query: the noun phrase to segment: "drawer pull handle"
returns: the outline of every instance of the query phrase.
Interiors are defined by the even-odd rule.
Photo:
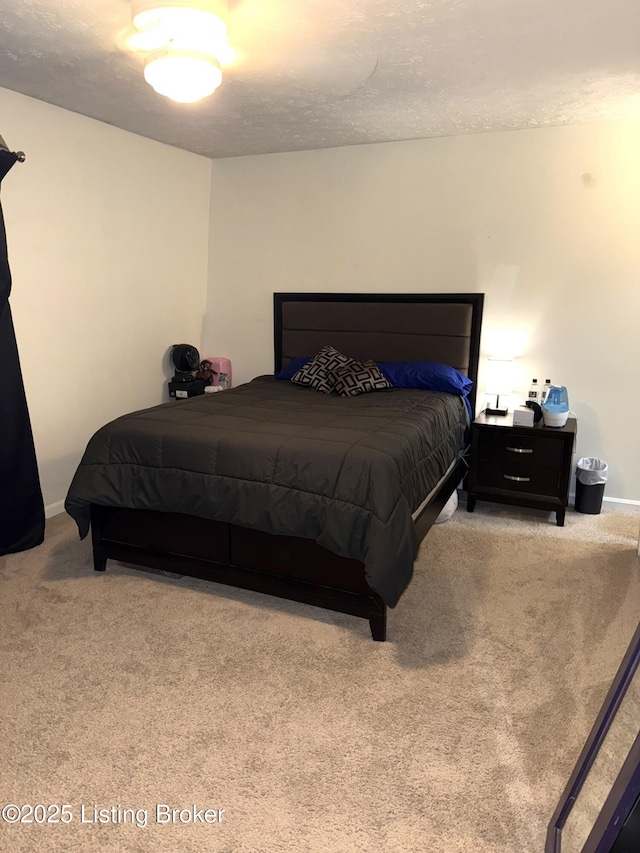
[[[506,446],[506,450],[516,453],[527,454],[532,454],[534,451],[530,448],[522,448]]]
[[[528,482],[532,479],[529,477],[521,477],[509,475],[504,474],[506,475],[503,475],[504,478],[512,481],[521,482]]]

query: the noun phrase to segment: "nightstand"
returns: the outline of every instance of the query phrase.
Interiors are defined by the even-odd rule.
[[[576,431],[576,420],[570,417],[563,428],[544,427],[542,421],[532,427],[514,426],[512,412],[503,417],[488,416],[482,412],[471,425],[471,465],[467,481],[467,511],[473,512],[477,498],[500,503],[555,511],[557,526],[564,526],[565,514],[568,498],[573,448]]]

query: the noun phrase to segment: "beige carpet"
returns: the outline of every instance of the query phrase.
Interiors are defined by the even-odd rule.
[[[104,576],[92,572],[89,541],[79,542],[71,522],[62,515],[50,521],[45,544],[32,552],[0,559],[0,607],[3,677],[0,701],[0,804],[69,804],[69,823],[0,825],[0,850],[13,853],[49,851],[217,851],[228,853],[394,851],[541,853],[550,816],[634,630],[640,611],[640,566],[637,555],[639,516],[608,512],[593,517],[570,512],[563,530],[545,516],[479,503],[474,515],[459,509],[450,521],[433,529],[423,543],[413,582],[389,618],[389,642],[373,643],[366,621],[206,583],[144,574],[111,562]],[[221,823],[155,823],[156,803],[179,809],[224,809]],[[124,809],[147,809],[147,826],[116,822]],[[109,823],[81,823],[81,805],[88,820],[97,809],[117,808]]]

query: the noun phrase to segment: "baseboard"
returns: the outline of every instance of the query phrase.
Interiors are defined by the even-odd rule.
[[[616,497],[608,497],[605,495],[602,500],[603,506],[607,509],[628,512],[633,512],[640,511],[640,501],[636,500],[615,498]],[[569,502],[570,506],[574,506],[575,502],[575,492],[570,492],[569,497]]]
[[[48,505],[45,508],[45,518],[50,518],[64,512],[64,500],[61,500]]]
[[[609,505],[609,509],[616,509],[626,511],[640,511],[640,501],[627,499],[610,498],[605,496],[603,499],[603,505]]]

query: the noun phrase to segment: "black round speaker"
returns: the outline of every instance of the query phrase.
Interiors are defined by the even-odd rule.
[[[175,368],[177,377],[184,377],[189,374],[198,369],[200,360],[199,353],[195,346],[187,344],[175,344],[171,350],[171,358]]]

